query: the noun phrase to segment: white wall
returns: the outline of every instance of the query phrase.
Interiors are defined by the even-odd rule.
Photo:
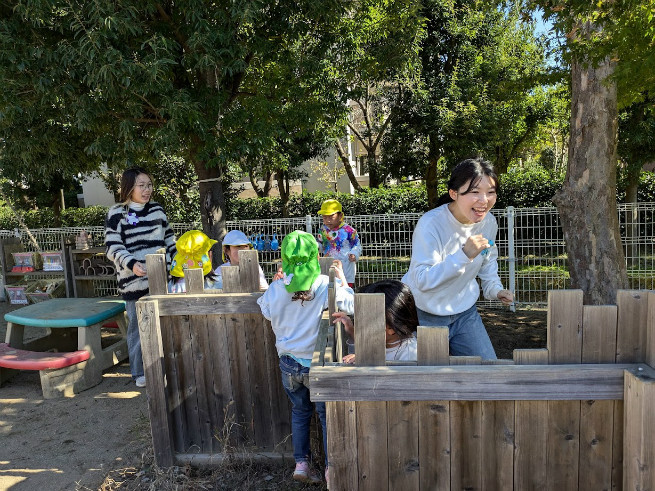
[[[100,178],[93,176],[82,182],[83,206],[87,207],[95,205],[112,206],[115,202],[113,195],[109,190],[108,191]]]

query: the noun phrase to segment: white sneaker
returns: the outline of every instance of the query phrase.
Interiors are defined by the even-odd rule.
[[[146,379],[144,375],[136,378],[136,386],[139,387],[146,387]]]

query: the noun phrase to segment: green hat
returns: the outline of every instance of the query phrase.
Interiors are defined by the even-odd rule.
[[[319,211],[318,210],[318,215],[331,215],[338,212],[342,212],[342,206],[339,201],[334,199],[330,199],[323,202],[321,207]]]
[[[318,259],[318,245],[315,238],[311,234],[301,231],[296,230],[285,236],[281,246],[282,268],[285,274],[284,281],[286,290],[290,293],[309,290],[313,283],[320,274],[320,267]]]

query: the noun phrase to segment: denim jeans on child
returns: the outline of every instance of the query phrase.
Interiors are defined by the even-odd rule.
[[[310,425],[314,410],[314,405],[321,423],[322,429],[324,450],[326,457],[325,465],[327,466],[327,443],[325,402],[311,403],[309,390],[305,383],[308,378],[309,368],[305,367],[289,356],[283,355],[279,362],[283,386],[292,404],[292,416],[291,421],[294,458],[296,462],[311,461],[310,438]]]
[[[137,315],[136,312],[136,300],[126,300],[125,304],[128,320],[127,337],[128,353],[131,373],[133,380],[144,375],[144,371],[140,338]]]
[[[417,308],[419,323],[420,326],[443,327],[449,327],[449,338],[450,354],[454,356],[479,356],[483,359],[489,360],[493,360],[497,358],[495,352],[480,316],[475,305],[462,313],[444,316],[435,315]]]

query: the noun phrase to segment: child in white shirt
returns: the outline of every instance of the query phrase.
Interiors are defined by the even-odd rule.
[[[250,241],[242,231],[238,230],[232,230],[226,234],[222,241],[223,249],[223,261],[225,262],[214,271],[217,277],[216,281],[219,289],[223,287],[222,274],[221,268],[224,266],[239,266],[239,260],[238,251],[243,250],[251,249],[252,245]],[[268,287],[268,283],[265,278],[262,268],[259,265],[259,276],[260,290],[266,290]]]
[[[310,439],[310,423],[315,409],[321,421],[325,454],[327,460],[327,442],[325,406],[323,402],[312,403],[306,381],[318,334],[323,311],[328,308],[328,295],[329,277],[320,274],[317,243],[312,235],[301,231],[295,231],[285,236],[281,248],[283,277],[273,282],[270,287],[258,300],[263,315],[270,321],[276,337],[276,347],[280,360],[279,364],[284,388],[292,404],[292,440],[296,465],[293,476],[295,480],[313,483],[322,481],[321,477],[311,466]],[[352,313],[354,305],[354,292],[347,284],[339,261],[334,261],[338,278],[335,282],[335,293],[337,306],[341,310]]]

